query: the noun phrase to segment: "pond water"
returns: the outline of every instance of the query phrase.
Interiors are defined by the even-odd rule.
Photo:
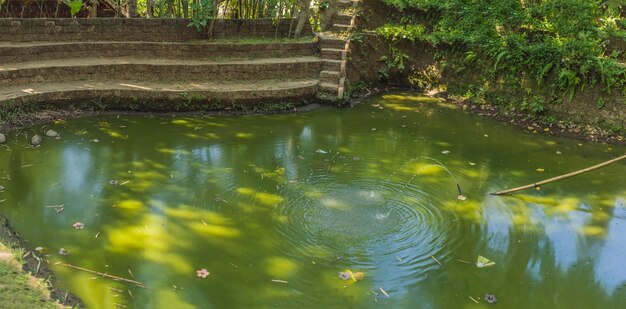
[[[624,163],[509,197],[489,196],[490,192],[522,185],[587,167],[623,154],[626,149],[528,133],[502,123],[467,114],[460,109],[426,98],[399,93],[378,97],[350,110],[323,109],[299,114],[230,117],[100,116],[35,127],[9,136],[10,142],[0,149],[0,214],[6,216],[32,249],[41,247],[61,285],[79,296],[89,308],[111,308],[122,305],[134,308],[365,308],[385,305],[397,308],[448,308],[498,306],[508,308],[626,308],[626,169]],[[52,128],[61,134],[59,139],[46,138],[39,148],[28,147],[29,135]],[[142,282],[145,288],[70,268],[63,263]],[[340,280],[339,274],[347,270],[364,273],[362,280]],[[496,263],[481,269],[475,265],[479,255]],[[487,304],[485,294],[496,295],[497,304]],[[457,181],[467,199],[458,200]],[[210,273],[205,279],[196,275],[202,268]],[[76,221],[85,224],[83,229],[74,229]],[[58,253],[63,247],[69,254]]]

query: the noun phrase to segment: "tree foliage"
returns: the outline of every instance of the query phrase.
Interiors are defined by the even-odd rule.
[[[470,70],[481,74],[483,82],[497,82],[512,87],[518,87],[532,99],[540,88],[549,88],[553,99],[565,93],[571,98],[575,91],[590,85],[602,85],[608,95],[614,90],[624,91],[626,84],[626,67],[623,62],[625,50],[611,49],[610,40],[626,40],[623,15],[625,10],[620,1],[577,0],[384,0],[400,11],[390,23],[376,30],[393,45],[403,40],[427,42],[438,47],[448,47],[449,62],[454,63],[457,71]],[[475,89],[473,94],[484,90]]]

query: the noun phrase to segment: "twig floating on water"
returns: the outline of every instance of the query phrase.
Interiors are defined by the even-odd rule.
[[[479,302],[471,296],[469,296],[470,299],[477,304],[479,304]]]
[[[442,265],[442,264],[438,259],[433,256],[431,256],[432,259],[440,265]]]
[[[336,158],[339,154],[339,152],[337,152],[332,158],[327,168],[327,171],[325,172],[329,173],[332,165],[334,162]]]
[[[389,294],[381,287],[378,289],[388,298],[390,298]]]
[[[467,264],[473,264],[471,262],[458,259],[456,259],[456,261]]]
[[[270,281],[278,283],[284,283],[284,284],[288,283],[288,281],[277,279],[273,279]]]
[[[60,265],[74,269],[83,271],[99,275],[103,277],[104,277],[118,281],[122,281],[135,284],[140,287],[145,288],[145,284],[141,282],[112,275],[80,267],[65,263],[61,263]]]

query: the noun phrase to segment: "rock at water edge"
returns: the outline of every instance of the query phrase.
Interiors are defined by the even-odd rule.
[[[53,138],[58,136],[58,133],[55,131],[51,129],[50,129],[45,132],[45,134],[46,136],[51,137]]]
[[[38,135],[34,135],[34,137],[33,135],[31,139],[31,143],[33,146],[37,146],[40,145],[42,141],[42,137]]]

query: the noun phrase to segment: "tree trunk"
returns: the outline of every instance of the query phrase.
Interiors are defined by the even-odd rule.
[[[295,3],[292,7],[291,12],[289,16],[290,16],[290,24],[289,29],[287,34],[287,38],[290,38],[292,33],[294,21],[294,17],[296,10],[296,6]]]
[[[174,0],[167,0],[167,10],[166,14],[168,17],[173,18],[174,16]]]
[[[128,0],[127,5],[127,14],[126,14],[128,18],[134,18],[138,16],[137,11],[137,0]]]
[[[209,39],[212,40],[213,38],[213,30],[215,21],[217,18],[218,13],[219,9],[219,0],[213,0],[212,3],[212,18],[209,24],[208,33]]]
[[[98,0],[92,0],[91,2],[91,6],[90,15],[88,16],[95,18],[97,17],[98,9]]]
[[[301,7],[298,18],[298,22],[296,28],[294,32],[294,36],[295,38],[299,38],[300,37],[303,30],[306,22],[308,22],[310,2],[307,0],[301,0],[300,5]]]
[[[147,18],[154,18],[154,0],[147,0]]]
[[[189,4],[188,0],[181,0],[182,3],[183,15],[184,18],[188,18],[189,16]]]

